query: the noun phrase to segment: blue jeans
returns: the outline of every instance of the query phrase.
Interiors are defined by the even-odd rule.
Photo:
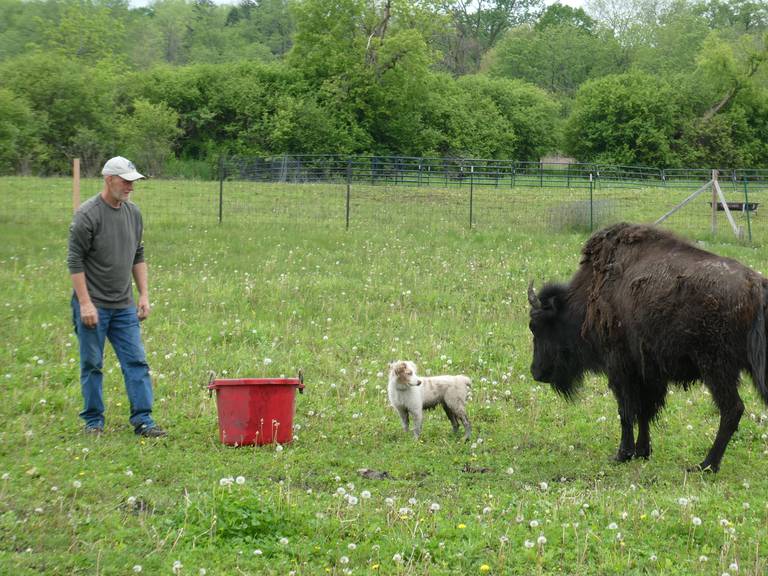
[[[120,309],[97,308],[99,320],[95,328],[88,328],[82,324],[80,316],[80,305],[76,298],[72,298],[72,303],[74,327],[79,340],[80,356],[81,388],[85,406],[80,414],[86,426],[104,428],[103,377],[103,362],[105,339],[109,340],[120,363],[130,404],[130,422],[136,430],[156,425],[151,416],[153,400],[153,394],[150,374],[142,341],[136,306]]]

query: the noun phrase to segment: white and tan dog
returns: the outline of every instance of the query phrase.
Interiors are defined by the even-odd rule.
[[[466,402],[471,380],[465,375],[447,375],[431,377],[418,377],[414,363],[410,361],[396,361],[389,365],[388,395],[391,405],[399,412],[402,422],[403,428],[407,433],[409,429],[409,416],[413,418],[413,434],[418,439],[422,428],[423,410],[442,405],[451,423],[454,433],[459,431],[459,422],[463,425],[465,431],[464,438],[469,439],[471,432],[471,426],[466,413]]]

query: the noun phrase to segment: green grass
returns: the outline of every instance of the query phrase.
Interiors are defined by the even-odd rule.
[[[146,215],[146,242],[153,310],[142,330],[155,384],[155,418],[171,432],[168,440],[138,440],[131,432],[121,374],[111,349],[105,362],[106,435],[96,439],[81,435],[77,342],[71,328],[66,251],[70,191],[66,180],[0,179],[4,210],[0,215],[0,379],[3,395],[0,440],[0,574],[132,574],[136,565],[146,574],[181,574],[378,574],[737,574],[764,574],[767,525],[768,453],[766,409],[748,384],[741,388],[748,409],[716,475],[688,474],[686,468],[704,458],[719,418],[703,387],[675,391],[653,432],[653,458],[620,465],[611,462],[620,437],[615,405],[603,378],[589,378],[580,399],[571,405],[531,379],[526,289],[529,280],[567,279],[576,268],[585,232],[556,232],[517,207],[553,205],[551,191],[536,189],[488,192],[470,231],[461,200],[445,190],[361,189],[350,229],[344,231],[344,188],[240,185],[239,207],[216,223],[217,184],[146,182],[136,196]],[[303,368],[307,390],[296,399],[295,441],[283,447],[229,447],[219,444],[216,402],[205,390],[212,371],[219,377],[293,377]],[[474,378],[469,414],[475,431],[469,444],[452,435],[444,413],[428,412],[421,442],[405,436],[386,399],[386,363],[397,358],[415,359],[424,373],[461,372]],[[746,246],[723,234],[712,240],[700,207],[677,220],[683,232],[762,271],[768,267],[759,211],[753,222],[757,242]],[[603,192],[617,200],[615,217],[649,219],[659,207],[620,190]],[[358,474],[364,468],[388,472],[389,479],[371,480]],[[245,482],[222,485],[221,479],[241,477]]]

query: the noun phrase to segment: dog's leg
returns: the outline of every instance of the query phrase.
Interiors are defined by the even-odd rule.
[[[420,411],[412,413],[414,424],[413,432],[416,439],[418,439],[420,435],[422,428],[423,416],[423,412]]]
[[[452,426],[454,433],[457,433],[459,429],[459,423],[456,416],[453,412],[445,402],[443,402],[442,405],[447,416]]]
[[[403,430],[407,433],[409,430],[409,413],[406,407],[398,407],[397,409],[401,418]]]
[[[469,441],[471,434],[471,425],[466,413],[466,412],[463,408],[458,409],[455,414],[458,419],[464,427],[465,431],[464,439]]]

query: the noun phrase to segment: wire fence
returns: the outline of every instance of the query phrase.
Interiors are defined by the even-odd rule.
[[[712,170],[673,170],[584,164],[507,162],[491,160],[316,156],[285,156],[278,158],[229,158],[220,161],[218,181],[148,179],[137,184],[133,199],[141,208],[147,225],[207,226],[214,225],[328,226],[364,229],[371,226],[433,230],[440,228],[497,228],[523,231],[586,232],[617,221],[653,222],[683,202],[691,193],[705,185],[712,176]],[[0,222],[23,222],[35,219],[58,225],[68,225],[72,212],[72,181],[64,178],[7,178],[0,178],[0,197],[4,198]],[[733,218],[747,240],[761,242],[768,237],[763,229],[768,170],[719,170],[719,183],[732,209]],[[722,212],[713,211],[713,196],[706,191],[662,224],[686,235],[703,236],[716,227],[718,237],[734,237]],[[101,191],[100,179],[82,179],[80,196],[83,200]]]

